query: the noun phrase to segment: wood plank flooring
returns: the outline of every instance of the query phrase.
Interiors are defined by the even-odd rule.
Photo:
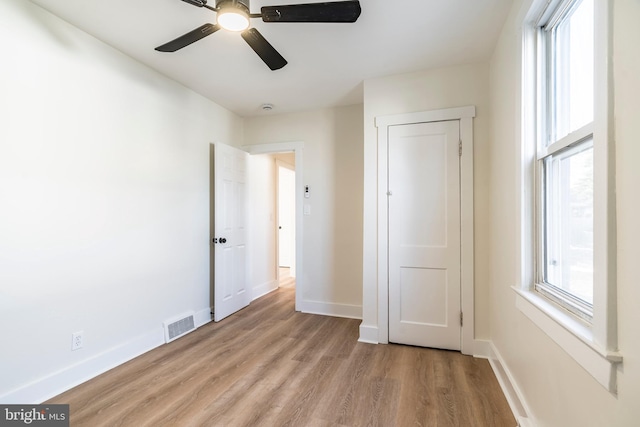
[[[211,323],[167,345],[162,346],[54,398],[48,403],[69,403],[71,411],[71,426],[309,426],[466,426],[515,427],[516,422],[487,361],[447,351],[396,345],[371,345],[357,342],[359,320],[336,318],[294,312],[294,283],[290,279],[278,290],[252,303],[249,307],[218,323]]]

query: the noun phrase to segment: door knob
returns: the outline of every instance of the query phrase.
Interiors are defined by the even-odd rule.
[[[225,238],[219,238],[219,242],[223,244],[227,242],[227,239]]]

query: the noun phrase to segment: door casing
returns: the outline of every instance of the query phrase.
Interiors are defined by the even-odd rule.
[[[464,318],[462,329],[461,350],[462,354],[473,354],[474,350],[474,243],[473,166],[473,119],[476,113],[475,106],[463,107],[403,114],[376,117],[375,124],[377,129],[378,143],[377,153],[378,157],[377,214],[378,234],[377,249],[378,256],[377,265],[378,313],[378,343],[387,344],[389,340],[389,322],[388,219],[387,191],[389,126],[456,120],[460,120],[460,134],[462,154],[460,159],[461,257],[461,306]]]

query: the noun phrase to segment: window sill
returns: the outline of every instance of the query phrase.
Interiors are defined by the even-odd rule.
[[[580,365],[611,393],[616,393],[616,382],[617,365],[622,363],[622,357],[619,353],[606,350],[594,342],[591,329],[568,313],[532,291],[522,289],[515,286],[511,288],[516,292],[516,307],[562,348]]]

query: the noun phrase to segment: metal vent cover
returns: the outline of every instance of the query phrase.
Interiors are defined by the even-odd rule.
[[[195,329],[194,315],[192,313],[183,316],[173,321],[168,321],[164,323],[165,329],[165,342],[170,342],[178,338]]]

